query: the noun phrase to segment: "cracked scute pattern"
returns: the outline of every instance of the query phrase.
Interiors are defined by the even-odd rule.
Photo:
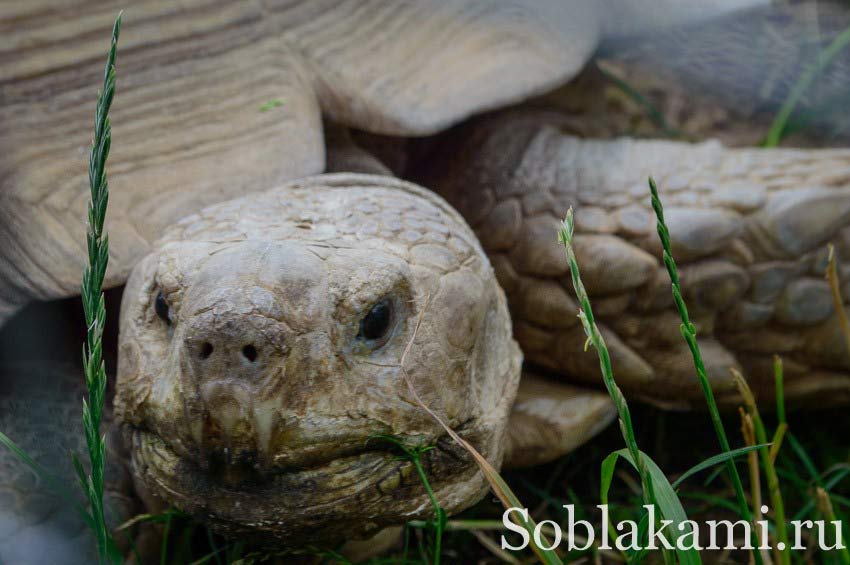
[[[136,478],[150,491],[183,510],[203,517],[222,530],[297,540],[364,537],[387,525],[430,513],[429,505],[409,464],[398,460],[373,434],[397,435],[411,444],[437,444],[424,458],[437,493],[446,511],[455,512],[477,501],[486,486],[473,461],[443,436],[442,429],[414,402],[398,365],[406,346],[413,339],[405,366],[420,397],[497,465],[501,461],[506,423],[519,380],[520,353],[512,337],[506,302],[487,258],[462,218],[434,193],[389,177],[338,174],[314,177],[208,208],[177,223],[131,273],[122,307],[116,414],[131,441]],[[367,341],[360,334],[360,322],[380,301],[391,310],[385,335]],[[169,307],[165,318],[157,314],[153,303],[160,291]]]

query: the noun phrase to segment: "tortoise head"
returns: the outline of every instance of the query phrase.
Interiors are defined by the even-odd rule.
[[[227,532],[305,542],[366,536],[387,525],[431,512],[413,464],[399,457],[396,445],[377,436],[393,436],[408,446],[436,446],[422,456],[430,481],[448,512],[460,510],[479,499],[486,486],[473,461],[416,402],[408,381],[422,400],[493,463],[501,461],[506,422],[519,379],[520,352],[512,339],[504,296],[475,237],[457,213],[436,196],[413,185],[387,177],[348,174],[313,177],[264,193],[214,206],[179,222],[133,271],[123,296],[116,412],[131,443],[135,473],[145,490]]]

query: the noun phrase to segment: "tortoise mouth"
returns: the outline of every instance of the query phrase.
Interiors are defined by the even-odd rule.
[[[274,538],[304,542],[315,536],[323,540],[328,539],[328,530],[334,530],[342,538],[367,536],[385,526],[407,520],[416,515],[428,512],[428,505],[420,502],[424,491],[414,463],[399,457],[399,451],[388,442],[370,441],[359,450],[345,449],[302,467],[279,467],[262,473],[243,463],[216,461],[203,467],[193,460],[179,455],[164,438],[147,430],[131,427],[133,469],[149,491],[169,504],[208,523],[214,528],[225,533],[247,534],[256,539]],[[423,453],[422,463],[433,489],[447,483],[466,480],[475,475],[476,466],[470,458],[444,446],[455,444],[443,436],[436,443],[436,448]]]
[[[389,457],[400,463],[405,463],[399,457],[400,450],[389,444],[367,438],[361,447],[342,446],[321,456],[306,458],[299,464],[279,464],[268,467],[260,465],[255,454],[242,452],[233,455],[225,449],[211,453],[199,460],[181,454],[163,437],[157,433],[141,427],[130,426],[134,453],[146,456],[152,455],[179,466],[181,473],[203,480],[208,487],[236,493],[256,493],[274,485],[284,479],[314,475],[332,467],[339,472],[341,466],[354,465],[358,462],[372,459],[376,456]]]

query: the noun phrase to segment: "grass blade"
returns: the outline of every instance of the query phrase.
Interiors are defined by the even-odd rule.
[[[821,476],[813,462],[799,441],[792,433],[788,433],[788,440],[792,450],[796,454],[798,458],[810,475],[815,484],[820,487],[824,487],[825,485]]]
[[[663,259],[671,281],[674,302],[682,320],[680,331],[691,351],[698,379],[703,392],[715,432],[721,448],[725,452],[730,452],[730,447],[717,405],[705,368],[696,338],[696,329],[690,320],[687,308],[682,296],[677,267],[672,255],[668,229],[664,221],[663,208],[655,182],[650,176],[649,183],[652,205],[657,218],[657,230],[663,249]],[[741,479],[734,463],[731,459],[727,462],[727,469],[732,480],[741,514],[747,521],[752,522],[752,516],[749,510]],[[757,565],[762,565],[762,557],[755,549],[752,554]],[[752,528],[753,547],[757,547],[755,528]],[[760,443],[768,443],[762,439]]]
[[[579,317],[589,341],[596,351],[600,361],[600,367],[604,383],[609,394],[615,403],[622,435],[636,465],[641,479],[644,499],[645,504],[649,504],[653,502],[651,482],[648,473],[644,468],[634,432],[630,411],[625,397],[615,381],[609,353],[603,337],[597,327],[588,295],[581,279],[580,271],[572,245],[574,229],[573,209],[570,207],[559,231],[559,241],[564,246],[575,292],[580,304]]]
[[[794,85],[791,91],[778,112],[772,123],[763,145],[767,147],[774,147],[778,145],[785,130],[788,121],[796,106],[806,92],[811,86],[817,77],[850,42],[850,27],[841,33],[822,51],[818,55],[814,63],[805,70]]]
[[[86,477],[79,463],[74,463],[81,475],[81,485],[88,500],[91,519],[96,539],[99,558],[102,563],[121,561],[106,523],[103,501],[105,462],[106,457],[105,440],[100,431],[106,390],[106,376],[102,353],[102,336],[106,321],[105,302],[102,290],[108,261],[109,242],[104,227],[108,198],[108,185],[106,173],[106,164],[111,143],[111,128],[108,116],[115,90],[115,60],[121,24],[121,13],[114,22],[110,49],[105,67],[103,89],[99,94],[95,114],[95,129],[89,163],[90,200],[88,206],[88,225],[87,236],[88,262],[83,272],[81,293],[87,329],[86,342],[83,347],[83,364],[88,396],[83,402],[83,423],[89,458],[89,472]]]
[[[673,488],[678,488],[685,480],[698,473],[721,463],[725,463],[736,458],[741,455],[747,454],[764,447],[769,447],[771,444],[761,444],[759,445],[747,446],[715,455],[706,459],[694,466],[684,472],[677,480],[672,483]]]
[[[843,298],[841,294],[837,263],[834,246],[830,243],[828,246],[828,261],[825,276],[830,286],[833,303],[840,329],[847,345],[847,350],[850,351],[850,322],[845,311]]]
[[[644,465],[644,456],[638,447],[627,402],[614,377],[609,353],[603,337],[596,324],[589,297],[580,276],[580,270],[572,244],[574,232],[573,208],[569,208],[559,232],[559,241],[564,247],[574,289],[580,305],[579,317],[586,335],[596,351],[600,362],[600,368],[605,386],[616,407],[621,431],[629,453],[630,460],[637,470],[641,480],[641,488],[644,505],[658,505],[654,490],[659,477],[654,476],[651,469],[658,469],[654,462]],[[688,563],[701,563],[699,554],[695,552],[685,554]],[[665,562],[669,563],[673,560],[668,551],[663,551]],[[664,483],[668,484],[665,476],[661,473]],[[664,484],[659,484],[660,488],[664,488]],[[668,515],[667,519],[674,519]],[[659,508],[663,517],[663,511]]]
[[[755,452],[750,452],[747,459],[752,503],[752,513],[757,523],[763,519],[762,506],[761,481],[761,476],[759,466],[759,454]],[[743,407],[739,407],[739,412],[741,419],[741,429],[746,445],[751,446],[757,446],[755,427],[751,414],[746,412]],[[771,562],[768,550],[763,548],[767,547],[767,541],[760,531],[757,535],[759,541],[758,550],[766,564]]]
[[[779,423],[773,437],[770,453],[771,461],[775,463],[779,451],[782,445],[788,426],[786,419],[784,391],[784,376],[782,360],[778,355],[774,355],[774,378],[776,394],[777,417]]]
[[[399,365],[403,378],[416,403],[434,419],[446,432],[450,437],[471,455],[484,475],[494,493],[506,509],[513,507],[525,508],[504,480],[490,463],[470,444],[462,438],[435,413],[419,396],[405,368],[405,363],[419,329],[428,305],[427,298],[418,317],[411,337],[402,355]],[[561,565],[562,561],[554,550],[541,548],[535,543],[533,534],[536,524],[530,517],[526,520],[516,512],[511,516],[519,521],[519,525],[528,531],[531,540],[530,545],[540,561],[547,565]],[[548,541],[544,539],[547,546],[553,545]]]
[[[387,435],[378,434],[370,437],[369,439],[379,439],[391,443],[401,450],[404,454],[404,459],[410,461],[414,466],[426,491],[426,493],[434,509],[434,518],[430,525],[432,525],[435,533],[435,545],[433,553],[433,565],[439,565],[441,557],[442,539],[442,535],[447,522],[447,515],[440,505],[428,479],[422,464],[421,458],[424,453],[432,449],[432,446],[423,446],[409,447],[399,438]]]
[[[701,563],[701,559],[697,549],[679,549],[677,539],[689,534],[693,535],[692,530],[679,531],[678,526],[688,520],[686,513],[673,487],[656,463],[645,453],[641,452],[645,466],[650,475],[654,485],[655,503],[658,510],[665,519],[673,521],[671,532],[673,532],[671,542],[676,548],[678,563],[687,565]],[[606,458],[606,462],[612,460],[609,464],[612,469],[618,457],[625,459],[637,470],[637,466],[629,450],[623,449],[613,453]]]
[[[837,521],[835,513],[829,496],[823,488],[819,487],[816,490],[817,501],[819,510],[823,517],[829,524]],[[840,560],[843,565],[850,565],[850,551],[845,544],[841,544],[838,549]]]
[[[825,481],[822,485],[818,485],[818,488],[822,488],[827,492],[828,492],[850,474],[850,468],[843,468],[834,474],[830,479]],[[794,520],[803,519],[812,511],[815,506],[815,502],[810,499],[793,517]]]
[[[682,137],[682,133],[674,128],[670,126],[664,114],[645,96],[638,90],[621,78],[603,61],[596,61],[596,66],[603,76],[612,83],[646,111],[647,115],[656,126],[660,128],[665,136],[673,138]]]
[[[35,475],[55,494],[61,498],[79,514],[89,527],[93,527],[93,523],[91,517],[88,512],[71,494],[54,475],[45,469],[27,453],[5,434],[0,431],[0,443],[8,449],[19,460],[32,470]]]
[[[778,562],[784,565],[790,565],[790,558],[786,519],[784,509],[784,505],[776,469],[767,447],[762,447],[760,454],[763,468],[767,482],[768,491],[775,515],[775,526],[777,542],[776,554]],[[733,378],[740,391],[745,403],[748,414],[752,419],[756,440],[763,445],[767,443],[767,434],[753,395],[743,376],[737,370],[732,369]],[[779,549],[779,543],[783,544],[784,549]]]

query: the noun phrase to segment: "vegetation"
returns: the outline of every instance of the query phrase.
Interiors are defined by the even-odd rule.
[[[430,562],[435,565],[439,565],[442,554],[442,537],[447,521],[447,514],[440,505],[432,488],[422,464],[421,456],[435,446],[427,446],[407,447],[403,441],[398,438],[383,435],[379,435],[374,438],[393,444],[402,452],[401,459],[410,461],[414,466],[434,509],[434,519],[417,525],[428,530],[432,535],[432,544],[431,558],[429,559],[423,544],[420,544],[420,555],[424,563]],[[407,556],[405,551],[404,560]]]
[[[815,62],[804,71],[795,83],[772,123],[763,144],[766,148],[778,146],[790,119],[797,105],[822,72],[850,42],[850,29],[847,29],[835,37],[831,43],[819,53]]]
[[[106,452],[105,437],[100,433],[107,382],[102,341],[106,320],[105,299],[102,291],[108,260],[108,235],[103,231],[109,195],[106,168],[111,141],[111,128],[108,115],[114,95],[116,78],[115,63],[116,52],[121,23],[120,13],[113,26],[111,45],[105,69],[103,89],[99,94],[95,117],[95,130],[89,165],[90,201],[88,207],[88,227],[87,238],[88,262],[83,275],[81,293],[87,329],[87,339],[83,349],[83,364],[89,400],[83,400],[83,420],[89,459],[89,473],[75,454],[74,464],[89,505],[91,522],[96,538],[99,558],[102,562],[119,560],[120,556],[111,537],[106,521],[103,498]]]
[[[850,497],[844,480],[850,473],[850,453],[842,438],[831,439],[813,428],[824,421],[817,414],[800,415],[811,424],[801,425],[802,439],[792,432],[785,415],[782,362],[776,358],[776,429],[771,435],[744,380],[739,379],[744,406],[739,414],[744,446],[732,450],[726,432],[732,418],[719,412],[704,371],[694,329],[682,297],[657,188],[649,182],[674,300],[682,318],[681,333],[691,348],[698,377],[702,382],[715,443],[720,443],[721,453],[705,458],[712,450],[711,434],[706,434],[705,414],[671,414],[640,406],[635,419],[615,380],[605,343],[596,326],[591,304],[582,284],[579,266],[571,248],[574,215],[569,210],[560,232],[581,309],[579,314],[590,343],[599,354],[601,373],[619,412],[619,431],[612,429],[575,453],[544,467],[502,475],[479,461],[503,508],[510,506],[528,507],[536,517],[562,523],[567,519],[563,504],[574,504],[578,518],[593,521],[596,503],[611,504],[611,520],[633,519],[641,525],[641,537],[647,534],[645,503],[655,504],[661,517],[674,520],[720,518],[770,521],[770,545],[775,548],[785,542],[785,550],[742,552],[736,555],[674,550],[658,552],[602,550],[597,541],[584,551],[547,551],[531,542],[537,561],[544,563],[584,562],[683,563],[719,562],[729,558],[737,562],[849,564],[848,551],[816,552],[815,541],[806,534],[808,553],[788,551],[792,543],[785,527],[788,520],[840,520],[844,541],[848,539],[846,513],[850,508]],[[371,561],[374,565],[393,563],[431,563],[465,561],[523,563],[531,557],[502,550],[497,537],[505,532],[499,507],[489,500],[448,521],[418,460],[429,447],[409,447],[397,438],[380,436],[398,447],[402,457],[413,463],[435,510],[432,520],[410,522],[405,529],[404,547],[398,553]],[[180,554],[196,555],[205,540],[213,540],[201,562],[216,557],[218,562],[285,562],[292,554],[249,553],[243,547],[207,533],[207,537],[182,535]],[[306,552],[322,563],[348,563],[337,551],[311,549]],[[842,303],[833,253],[827,271],[837,305]],[[638,480],[615,468],[618,458],[625,458],[637,472]],[[820,471],[804,445],[816,445],[825,471]],[[772,510],[770,516],[762,516],[762,477]],[[836,413],[838,429],[850,429],[850,415],[843,411]],[[658,463],[637,446],[644,442],[654,446]],[[738,473],[744,463],[750,481],[746,489]],[[183,530],[203,528],[182,517]],[[598,482],[592,483],[590,466],[598,466]],[[793,501],[796,512],[786,516],[787,501]],[[675,473],[662,473],[662,465],[678,468]],[[699,486],[692,485],[699,474],[708,475]],[[532,519],[523,525],[530,532],[537,525]],[[672,431],[666,424],[672,417],[677,424]],[[757,548],[766,540],[754,539],[751,544]],[[613,447],[619,442],[627,444],[625,450]],[[415,539],[416,551],[411,551],[411,535]],[[784,439],[791,449],[781,449]],[[702,460],[693,465],[694,454]],[[472,446],[464,445],[477,458]]]
[[[592,306],[581,279],[580,268],[572,249],[574,212],[569,210],[559,233],[581,308],[579,315],[590,344],[597,352],[604,384],[617,409],[620,429],[608,431],[586,446],[556,462],[531,471],[501,475],[469,445],[444,424],[411,390],[420,404],[475,458],[502,507],[532,507],[532,515],[562,522],[565,518],[563,504],[574,504],[581,519],[591,520],[596,503],[610,503],[615,512],[610,521],[629,518],[641,524],[641,536],[646,536],[649,524],[645,504],[659,508],[658,517],[683,523],[688,518],[731,515],[749,521],[762,519],[763,484],[771,506],[772,546],[786,549],[732,556],[742,562],[789,564],[816,562],[850,565],[848,549],[806,554],[792,552],[786,524],[791,520],[821,519],[841,522],[844,541],[850,540],[847,524],[850,501],[846,478],[850,475],[850,452],[845,437],[835,439],[816,431],[831,422],[833,429],[850,430],[850,416],[846,411],[801,415],[796,427],[786,420],[782,362],[778,357],[774,366],[777,392],[775,413],[763,418],[743,377],[735,376],[744,401],[739,423],[744,445],[733,450],[726,430],[734,421],[719,411],[701,358],[696,332],[683,299],[658,189],[650,178],[650,192],[675,305],[682,319],[681,332],[693,355],[695,371],[704,394],[713,435],[708,433],[704,414],[668,414],[644,406],[630,407],[617,384],[607,347],[595,321]],[[115,60],[122,16],[116,19],[102,88],[98,98],[89,170],[91,197],[88,209],[88,264],[83,276],[82,297],[87,329],[83,358],[88,397],[82,406],[89,465],[74,457],[87,505],[79,507],[60,479],[53,476],[0,432],[0,441],[37,474],[46,486],[75,506],[93,532],[101,562],[119,562],[121,558],[107,526],[103,496],[106,447],[101,430],[106,384],[102,339],[107,316],[102,288],[108,261],[108,238],[103,228],[109,195],[105,167],[112,139],[108,115],[115,90]],[[407,445],[395,437],[375,436],[394,445],[415,468],[434,510],[432,519],[407,524],[403,549],[392,556],[376,559],[372,563],[425,563],[486,561],[516,563],[533,559],[552,564],[573,561],[699,563],[709,554],[677,549],[659,552],[601,550],[597,543],[582,551],[555,551],[533,544],[533,556],[508,553],[489,534],[503,532],[500,507],[490,499],[449,521],[430,484],[420,456],[432,447]],[[162,524],[164,536],[160,552],[161,562],[226,563],[286,562],[293,553],[273,554],[253,551],[240,541],[224,539],[176,511],[139,516],[117,529],[125,531],[138,524]],[[796,102],[816,75],[850,40],[846,32],[837,38],[781,109],[765,144],[776,145]],[[831,248],[827,273],[844,335],[850,349],[850,327],[842,306],[835,255]],[[312,555],[316,562],[348,562],[336,549],[308,548],[297,553]],[[636,470],[638,480],[615,466],[622,457]],[[537,524],[531,518],[519,524],[531,532]],[[260,109],[264,112],[283,103],[273,100]],[[638,446],[652,445],[653,458]],[[410,537],[416,538],[416,556],[412,555]],[[749,480],[746,486],[740,475],[742,465]],[[697,475],[706,475],[700,485],[693,487]],[[753,539],[756,548],[765,540]],[[675,417],[675,428],[667,425]],[[711,555],[719,560],[729,556]]]
[[[34,473],[46,487],[76,510],[94,534],[98,557],[101,563],[122,561],[122,556],[110,533],[104,508],[104,482],[107,452],[105,437],[101,433],[107,382],[105,365],[103,359],[103,337],[106,318],[105,298],[102,289],[108,262],[108,237],[104,230],[109,195],[106,168],[111,142],[111,128],[108,115],[114,97],[116,76],[115,65],[117,46],[121,25],[120,12],[113,25],[111,43],[104,74],[103,88],[98,97],[95,114],[95,127],[89,163],[90,200],[88,204],[87,229],[87,243],[88,261],[82,276],[81,293],[86,325],[86,336],[82,358],[88,398],[83,400],[83,426],[88,453],[88,471],[77,454],[72,454],[73,462],[87,504],[84,508],[65,486],[62,479],[44,468],[6,435],[0,432],[0,442]]]

